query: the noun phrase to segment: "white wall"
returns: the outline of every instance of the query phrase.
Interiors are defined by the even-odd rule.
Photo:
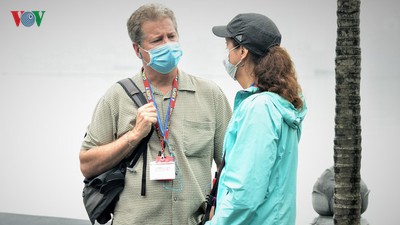
[[[138,71],[140,63],[134,54],[126,30],[126,20],[137,7],[147,1],[95,1],[25,0],[21,1],[3,0],[0,4],[0,126],[0,174],[1,178],[0,211],[87,219],[81,198],[82,178],[79,168],[78,154],[83,135],[96,102],[111,84]],[[300,146],[298,178],[298,224],[308,224],[317,215],[312,208],[311,201],[312,186],[320,174],[333,163],[334,113],[335,108],[334,75],[334,65],[336,34],[336,1],[249,0],[245,1],[168,1],[158,1],[164,3],[175,11],[184,54],[179,67],[190,73],[209,78],[217,82],[224,89],[231,103],[239,86],[227,76],[221,62],[224,57],[224,40],[213,36],[211,26],[225,24],[239,12],[259,12],[267,15],[275,21],[283,34],[283,44],[293,57],[309,108],[308,116],[304,122],[303,135]],[[363,152],[362,171],[363,179],[371,190],[369,207],[363,216],[372,224],[396,224],[397,203],[400,199],[397,193],[398,179],[394,172],[399,170],[397,160],[400,155],[397,141],[400,125],[397,87],[400,81],[397,66],[400,59],[400,47],[398,43],[400,31],[400,19],[397,0],[362,1],[361,15],[362,79],[361,83]],[[41,26],[16,27],[11,14],[11,10],[46,10]]]

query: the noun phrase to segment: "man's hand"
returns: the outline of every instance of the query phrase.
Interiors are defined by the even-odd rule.
[[[212,206],[210,210],[209,216],[209,220],[211,220],[213,217],[215,209],[215,206]]]
[[[145,137],[150,132],[151,128],[151,126],[157,122],[157,116],[156,109],[153,103],[147,103],[139,108],[137,112],[136,119],[136,124],[132,131],[132,132],[137,134],[140,138],[140,139]]]

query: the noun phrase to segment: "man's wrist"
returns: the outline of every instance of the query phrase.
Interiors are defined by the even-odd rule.
[[[129,147],[133,148],[135,146],[131,143],[130,138],[131,134],[130,136],[131,131],[129,131],[125,134],[125,138]]]

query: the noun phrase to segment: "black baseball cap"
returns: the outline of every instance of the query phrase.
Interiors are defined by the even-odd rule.
[[[246,13],[242,14],[239,14],[232,19],[226,26],[213,26],[212,31],[216,36],[225,38],[228,37],[233,38],[237,42],[245,47],[251,52],[256,55],[261,56],[265,55],[271,47],[275,46],[279,46],[281,42],[281,35],[277,27],[273,21],[267,17],[263,15],[255,13]]]

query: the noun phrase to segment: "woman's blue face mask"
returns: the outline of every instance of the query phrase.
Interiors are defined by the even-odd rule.
[[[236,64],[235,65],[231,63],[230,63],[229,59],[229,55],[231,51],[239,47],[239,45],[237,45],[237,46],[230,49],[229,49],[225,59],[223,60],[223,64],[226,70],[226,71],[232,79],[233,78],[236,82],[236,77],[237,67],[241,62],[243,60],[241,60]]]
[[[178,42],[169,42],[165,44],[154,48],[149,50],[145,50],[140,45],[139,48],[146,52],[148,52],[150,57],[150,61],[148,62],[147,62],[141,57],[144,62],[149,66],[158,72],[162,74],[167,74],[173,70],[177,65],[183,53]]]

